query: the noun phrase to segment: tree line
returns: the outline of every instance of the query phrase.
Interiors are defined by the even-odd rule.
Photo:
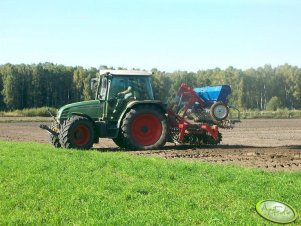
[[[155,98],[167,103],[170,102],[182,83],[186,83],[190,87],[199,87],[211,85],[227,84],[232,87],[232,92],[230,100],[230,104],[242,109],[252,109],[265,110],[271,108],[280,108],[297,109],[301,108],[301,69],[295,66],[285,64],[274,68],[268,65],[254,69],[254,68],[243,70],[230,67],[224,70],[218,68],[205,70],[200,70],[196,72],[180,71],[176,71],[171,73],[152,69],[153,75],[153,85]],[[39,64],[17,64],[19,65],[8,64],[0,65],[0,110],[10,110],[48,106],[57,108],[68,103],[79,101],[92,99],[94,95],[91,89],[90,84],[91,79],[96,77],[98,70],[95,68],[72,67],[50,63],[41,63]],[[104,66],[101,68],[108,68]]]
[[[245,70],[237,69],[233,67],[229,67],[224,70],[218,68],[205,70],[200,70],[195,73],[184,71],[179,71],[171,73],[161,72],[155,69],[153,70],[154,74],[154,78],[153,80],[155,92],[158,96],[156,96],[165,102],[169,102],[174,94],[176,93],[182,82],[186,83],[189,87],[199,87],[211,85],[227,84],[231,86],[232,92],[230,100],[230,104],[241,109],[276,110],[274,108],[301,109],[301,69],[295,66],[285,64],[274,68],[268,65],[255,69],[253,68]]]

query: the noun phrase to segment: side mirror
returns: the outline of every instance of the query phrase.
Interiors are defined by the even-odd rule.
[[[96,78],[92,78],[91,80],[90,87],[92,91],[95,87],[95,85],[98,81],[98,79]]]

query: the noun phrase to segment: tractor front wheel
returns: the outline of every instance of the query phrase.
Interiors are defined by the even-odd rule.
[[[88,119],[84,117],[76,116],[65,121],[65,122],[62,127],[59,137],[61,145],[65,148],[85,149],[89,149],[93,146],[94,140],[94,130],[93,123]]]
[[[50,133],[49,136],[49,140],[52,145],[56,148],[60,148],[61,146],[58,136],[56,136]]]
[[[49,133],[49,140],[52,145],[56,148],[60,148],[61,146],[59,139],[60,138],[56,135],[51,134],[53,133]],[[57,125],[56,127],[55,123],[52,123],[51,127],[49,127],[53,130],[56,130],[57,129]]]
[[[121,129],[121,137],[122,135],[125,147],[132,149],[143,149],[141,150],[157,149],[161,148],[166,143],[167,135],[167,122],[166,118],[164,114],[161,110],[154,106],[141,106],[130,110],[126,115],[123,121]]]

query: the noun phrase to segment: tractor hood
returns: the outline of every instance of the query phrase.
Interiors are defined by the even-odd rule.
[[[100,114],[100,101],[98,100],[89,100],[91,101],[86,101],[78,102],[70,104],[65,105],[58,110],[57,119],[61,120],[62,119],[66,119],[72,116],[72,113],[79,113],[87,115],[94,119],[95,119],[99,118]]]

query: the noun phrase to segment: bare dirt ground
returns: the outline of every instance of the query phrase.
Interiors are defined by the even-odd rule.
[[[221,144],[217,146],[204,146],[198,147],[169,144],[162,150],[142,151],[132,151],[128,153],[133,154],[151,156],[158,156],[167,159],[180,159],[204,161],[222,164],[237,164],[243,166],[259,168],[274,171],[301,171],[301,119],[289,119],[287,120],[243,120],[242,123],[236,124],[236,128],[229,130],[223,130],[219,131],[223,134],[223,140]],[[48,143],[48,132],[38,128],[40,122],[18,122],[16,123],[0,123],[0,140],[30,141],[41,143]],[[95,151],[121,151],[110,139],[101,139],[99,144],[93,146]]]

